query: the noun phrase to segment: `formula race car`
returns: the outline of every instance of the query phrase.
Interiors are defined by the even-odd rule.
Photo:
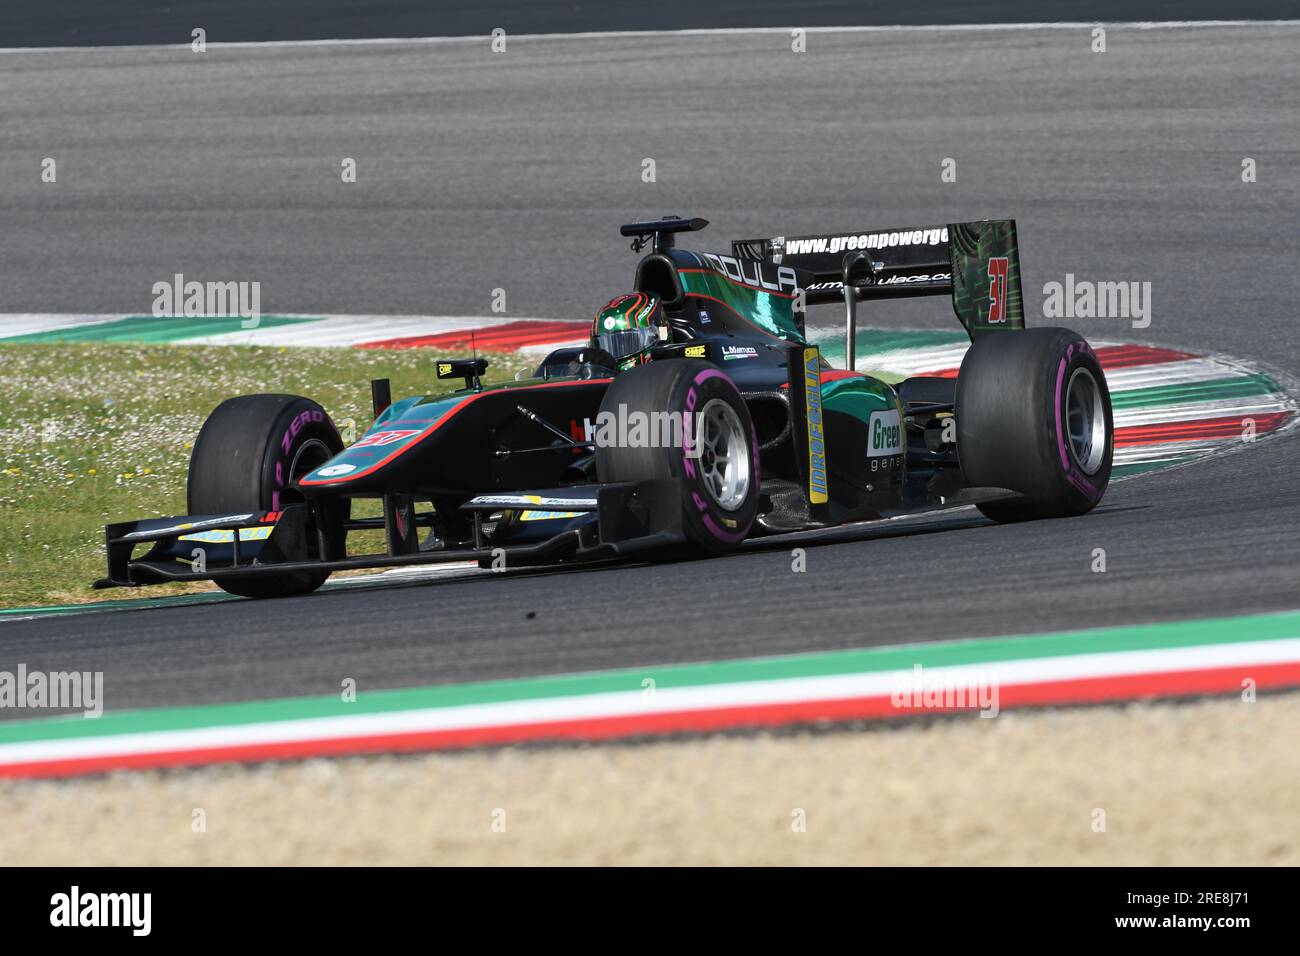
[[[676,249],[676,237],[706,227],[703,219],[668,218],[622,226],[640,258],[631,290],[597,311],[586,346],[555,350],[527,377],[490,387],[480,383],[488,362],[480,358],[439,361],[436,376],[463,382],[456,390],[392,401],[387,380],[372,381],[375,423],[349,448],[320,404],[291,394],[261,394],[227,399],[211,413],[195,442],[188,472],[188,516],[117,523],[107,526],[108,574],[96,588],[210,579],[234,594],[265,598],[311,592],[334,571],[478,559],[483,568],[730,552],[748,538],[974,504],[996,522],[1084,514],[1097,504],[1108,485],[1114,428],[1107,384],[1093,350],[1079,334],[1060,328],[1025,329],[1014,220],[988,221],[867,232],[735,241],[726,255]],[[945,294],[972,341],[956,378],[915,377],[892,386],[856,370],[856,308],[863,300]],[[846,309],[845,368],[832,368],[805,335],[805,307],[833,303]],[[386,553],[349,554],[350,531],[385,531]],[[352,499],[382,499],[383,517],[352,517]]]

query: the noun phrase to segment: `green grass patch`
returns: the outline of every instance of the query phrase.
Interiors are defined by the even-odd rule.
[[[324,349],[59,343],[0,345],[0,600],[0,607],[58,604],[148,593],[182,593],[182,585],[117,592],[93,592],[88,585],[104,573],[103,526],[112,521],[185,514],[186,479],[191,446],[209,412],[227,397],[258,392],[285,392],[304,395],[320,402],[343,431],[359,436],[372,423],[369,380],[390,377],[395,397],[449,391],[435,376],[435,359],[449,355],[421,350]],[[493,357],[485,382],[504,381],[531,364],[514,355]]]

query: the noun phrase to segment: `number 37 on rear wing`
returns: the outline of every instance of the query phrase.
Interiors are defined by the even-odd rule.
[[[944,225],[883,229],[857,233],[841,233],[733,241],[733,254],[739,259],[765,261],[795,268],[808,305],[843,301],[846,308],[846,354],[854,356],[856,303],[864,300],[950,294],[955,314],[972,339],[992,330],[1025,328],[1015,220],[986,220]]]

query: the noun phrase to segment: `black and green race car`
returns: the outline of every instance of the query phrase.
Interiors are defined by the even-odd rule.
[[[598,310],[587,346],[556,350],[527,379],[483,387],[484,359],[440,361],[438,378],[463,380],[463,388],[391,401],[386,380],[372,382],[375,419],[368,432],[347,448],[325,409],[307,397],[266,393],[229,399],[214,410],[194,443],[188,481],[189,516],[114,523],[107,528],[108,572],[97,588],[207,579],[238,595],[265,597],[310,593],[337,570],[472,560],[493,568],[733,550],[748,538],[969,505],[1000,522],[1083,514],[1096,506],[1108,484],[1113,448],[1112,412],[1105,378],[1088,342],[1066,328],[1025,329],[1014,221],[1009,220],[732,242],[730,254],[678,250],[676,237],[707,226],[703,219],[668,218],[622,226],[640,257],[631,290]],[[854,369],[856,308],[865,299],[945,294],[972,341],[957,378],[917,377],[893,386]],[[847,369],[831,368],[805,334],[806,308],[833,302],[845,308]],[[386,552],[354,555],[348,548],[351,531],[386,530]],[[354,498],[382,499],[383,518],[353,518]]]

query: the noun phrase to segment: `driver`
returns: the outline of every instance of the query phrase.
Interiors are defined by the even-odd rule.
[[[635,292],[617,297],[598,310],[593,321],[592,334],[593,347],[606,352],[616,361],[619,370],[624,370],[649,361],[649,349],[660,341],[660,330],[664,325],[664,313],[658,296],[642,292]]]

